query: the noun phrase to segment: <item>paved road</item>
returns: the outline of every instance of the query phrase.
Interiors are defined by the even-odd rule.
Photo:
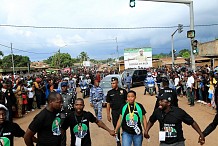
[[[202,130],[213,120],[215,114],[215,110],[212,110],[211,108],[204,105],[197,104],[193,107],[189,107],[187,104],[187,99],[184,97],[179,97],[179,106],[182,108],[192,116],[197,122],[200,126]],[[92,145],[95,146],[115,146],[115,138],[111,137],[107,132],[102,129],[101,129],[95,124],[90,124],[91,135],[92,139]],[[143,85],[142,87],[131,88],[137,92],[137,97],[136,101],[137,101],[143,104],[147,112],[146,116],[147,120],[153,111],[153,109],[155,102],[155,97],[153,96],[147,95],[143,95],[144,89]],[[197,139],[198,141],[198,135],[192,127],[187,125],[183,124],[184,135],[186,139],[186,145],[189,146],[198,146]],[[152,128],[149,133],[151,137],[150,142],[148,142],[145,138],[143,141],[143,146],[159,146],[158,137],[159,125],[157,121],[154,126]],[[38,110],[35,111],[28,114],[23,118],[19,119],[15,119],[15,123],[16,121],[25,131],[32,120],[35,115],[40,111]],[[218,141],[216,139],[218,135],[218,133],[216,129],[213,133],[206,138],[206,142],[205,146],[216,146],[218,145]],[[103,121],[108,127],[113,128],[111,123],[108,122],[106,118],[106,109],[103,109]],[[23,139],[24,138],[15,138],[15,146],[23,146],[25,145]],[[93,110],[89,105],[89,101],[88,97],[85,101],[86,107],[85,105],[85,110],[92,111],[90,112],[94,113]],[[68,146],[70,142],[69,141],[70,137],[69,130],[68,131]],[[80,97],[80,93],[78,96]]]

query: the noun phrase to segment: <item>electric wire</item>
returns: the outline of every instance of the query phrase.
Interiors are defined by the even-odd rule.
[[[50,54],[57,53],[57,52],[43,53],[34,52],[30,51],[23,50],[12,47],[13,50],[15,50],[28,53],[37,54]],[[0,46],[7,47],[5,48],[10,48],[11,50],[11,47],[6,45],[0,44]]]
[[[112,29],[116,30],[121,29],[119,30],[126,29],[167,29],[176,28],[179,26],[147,26],[131,27],[74,27],[58,26],[42,26],[26,25],[20,25],[4,24],[0,24],[0,27],[11,27],[22,28],[26,28],[43,29],[73,29],[71,30],[76,29],[90,29],[94,30],[103,29]],[[203,24],[195,25],[195,27],[203,27],[218,26],[218,23],[213,23],[215,24]],[[190,27],[189,25],[185,25],[182,27]]]

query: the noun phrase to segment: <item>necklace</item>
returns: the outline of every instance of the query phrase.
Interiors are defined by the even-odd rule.
[[[135,107],[135,101],[134,103],[134,107],[132,112],[131,112],[129,103],[128,102],[128,107],[130,118],[130,120],[133,120]]]

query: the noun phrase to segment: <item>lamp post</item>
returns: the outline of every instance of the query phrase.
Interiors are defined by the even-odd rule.
[[[172,69],[173,69],[175,61],[175,57],[174,59],[176,51],[175,49],[174,51],[174,37],[173,39],[174,34],[178,31],[178,33],[181,33],[183,30],[183,25],[182,24],[178,24],[178,28],[172,33],[171,37],[172,47],[172,51],[171,49],[172,53]]]
[[[191,0],[138,0],[141,1],[146,1],[159,2],[174,3],[185,4],[189,6],[190,16],[190,30],[194,30],[194,16],[193,5],[193,1]],[[192,37],[190,42],[191,50],[191,66],[193,71],[195,71],[195,58],[193,52],[193,47],[191,42],[195,39],[193,38]],[[130,1],[131,3],[131,0]]]

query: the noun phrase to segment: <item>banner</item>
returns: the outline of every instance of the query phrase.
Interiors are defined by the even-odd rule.
[[[138,69],[141,68],[147,68],[152,67],[152,48],[126,48],[128,49],[124,49],[124,59],[125,69],[134,68]]]

